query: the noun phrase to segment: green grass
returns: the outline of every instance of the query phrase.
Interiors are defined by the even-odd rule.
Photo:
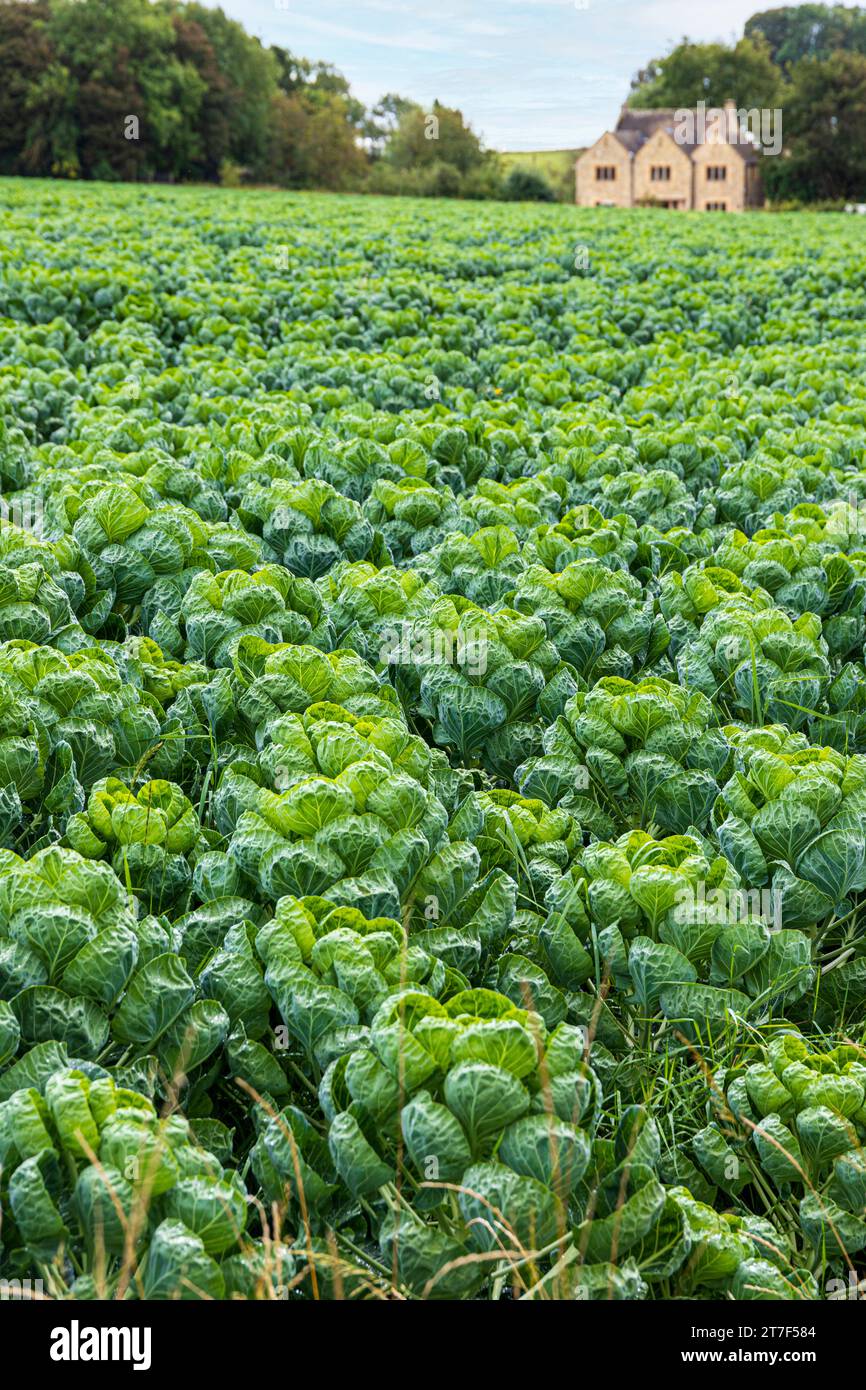
[[[502,152],[500,156],[506,173],[517,167],[530,169],[546,178],[554,191],[559,202],[574,202],[574,161],[584,151],[578,148],[547,151],[519,152]]]

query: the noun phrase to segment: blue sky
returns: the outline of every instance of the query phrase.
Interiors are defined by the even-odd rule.
[[[773,0],[723,0],[722,5],[701,0],[503,0],[287,0],[222,0],[222,7],[266,43],[278,43],[305,57],[328,60],[347,75],[357,96],[370,106],[386,91],[396,91],[427,106],[435,99],[459,108],[490,147],[514,150],[551,149],[585,145],[613,124],[634,72],[650,58],[660,55],[685,35],[698,40],[730,40],[740,35],[745,18],[773,4]]]

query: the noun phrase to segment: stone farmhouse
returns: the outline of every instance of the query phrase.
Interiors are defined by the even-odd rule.
[[[742,125],[734,102],[727,102],[724,109],[705,113],[668,110],[630,110],[623,105],[616,126],[580,155],[576,162],[576,203],[583,207],[655,205],[680,210],[739,211],[763,205],[760,169],[761,154],[748,130]]]

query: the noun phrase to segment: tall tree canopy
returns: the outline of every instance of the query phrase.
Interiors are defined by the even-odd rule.
[[[744,34],[751,39],[760,35],[767,41],[772,62],[787,69],[805,57],[823,59],[838,50],[849,50],[866,55],[866,10],[839,5],[830,6],[814,3],[785,7],[758,12],[745,22]]]
[[[866,57],[859,53],[837,51],[825,59],[805,58],[796,64],[784,106],[786,159],[770,162],[773,166],[771,190],[781,195],[798,196],[808,200],[850,198],[864,199],[866,192]]]
[[[743,37],[732,48],[720,43],[693,43],[686,39],[665,57],[653,61],[634,78],[629,105],[637,109],[695,106],[702,99],[710,106],[721,106],[730,98],[743,107],[771,107],[776,105],[781,85],[781,75],[763,39],[759,36],[754,39]]]

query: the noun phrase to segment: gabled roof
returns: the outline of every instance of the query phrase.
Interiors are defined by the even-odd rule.
[[[639,135],[640,144],[638,148],[643,148],[652,138],[660,133],[668,137],[677,149],[681,149],[689,157],[697,147],[697,143],[677,139],[674,132],[674,126],[659,126],[647,136]],[[627,132],[633,135],[634,132]]]
[[[673,128],[676,112],[673,108],[663,109],[631,110],[625,103],[620,110],[615,133],[623,131],[636,132],[645,139],[659,128]]]
[[[643,131],[617,128],[612,131],[607,131],[592,145],[578,155],[575,163],[592,150],[607,136],[614,139],[633,157],[646,144],[649,137]],[[690,155],[695,146],[687,143],[676,142],[679,148],[683,149],[686,154]],[[673,127],[665,131],[673,140]]]
[[[759,157],[754,144],[747,141],[741,141],[738,143],[731,143],[727,146],[734,150],[747,165],[756,164],[759,162]]]
[[[746,140],[742,140],[738,143],[725,141],[719,143],[713,142],[702,142],[696,145],[688,146],[690,150],[704,148],[712,152],[727,150],[734,152],[747,165],[759,163],[759,156],[754,144]]]
[[[633,155],[654,135],[662,131],[673,139],[676,123],[677,112],[673,109],[657,109],[633,111],[623,105],[613,134]],[[674,142],[688,154],[695,148],[694,144],[678,140]]]
[[[682,119],[682,112],[671,108],[661,108],[646,110],[630,110],[625,104],[620,111],[616,126],[613,131],[608,131],[578,157],[575,162],[596,147],[604,137],[610,134],[633,158],[651,137],[661,131],[670,137],[690,159],[703,142],[679,140],[675,134],[678,122]],[[736,143],[725,141],[719,146],[713,147],[733,149],[746,164],[758,163],[758,154],[752,137],[743,132],[747,137]]]
[[[644,142],[642,137],[637,132],[613,130],[607,130],[596,141],[578,154],[575,160],[575,167],[581,159],[588,155],[604,140],[608,137],[615,140],[632,156],[634,155]]]
[[[613,134],[632,154],[636,153],[649,138],[661,129],[673,138],[677,120],[683,115],[679,110],[671,108],[660,108],[641,110],[632,110],[625,103],[621,108]],[[753,139],[749,136],[737,142],[722,142],[729,148],[734,149],[745,163],[750,164],[759,162]],[[676,140],[677,145],[690,155],[702,143]]]
[[[636,153],[644,142],[645,138],[640,131],[631,129],[622,129],[618,127],[612,133],[615,139],[632,154]]]

